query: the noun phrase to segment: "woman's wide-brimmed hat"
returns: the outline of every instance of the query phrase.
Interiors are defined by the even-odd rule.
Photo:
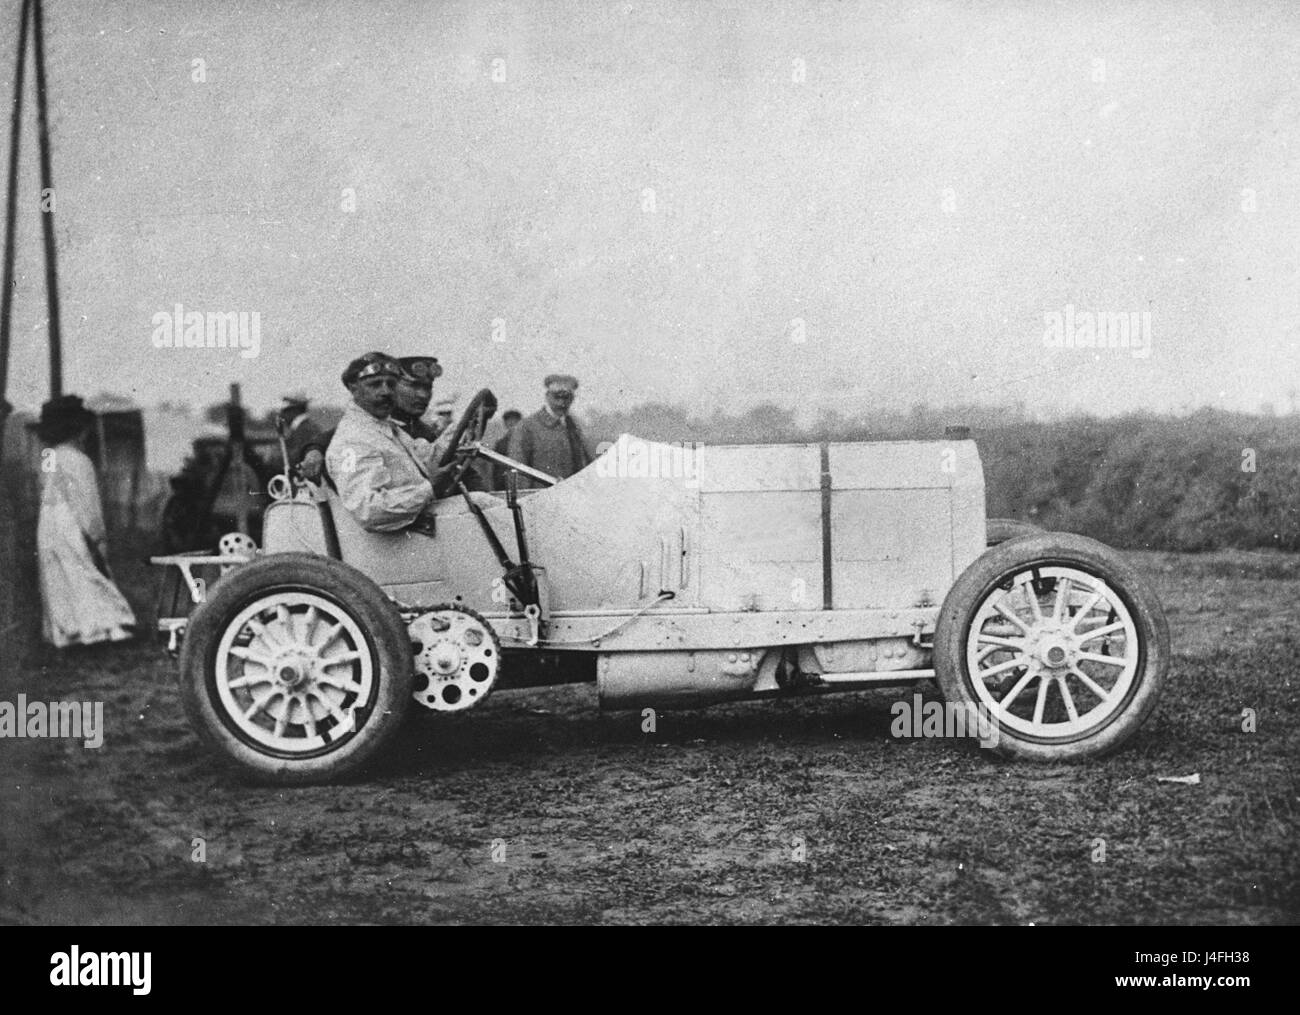
[[[50,444],[59,443],[75,435],[93,423],[94,419],[93,413],[85,407],[81,397],[74,395],[63,395],[46,402],[42,407],[37,429],[38,434],[43,442]]]

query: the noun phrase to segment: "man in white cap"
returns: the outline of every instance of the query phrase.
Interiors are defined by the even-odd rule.
[[[579,383],[576,378],[567,374],[550,374],[544,379],[545,401],[542,409],[519,422],[510,433],[508,457],[562,480],[579,472],[594,460],[594,455],[579,427],[569,412]],[[544,485],[520,473],[519,482],[521,487],[535,487]]]
[[[446,431],[453,423],[454,407],[454,396],[446,396],[437,400],[434,404],[434,417],[433,427],[439,436]]]

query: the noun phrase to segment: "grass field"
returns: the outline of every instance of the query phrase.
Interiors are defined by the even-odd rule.
[[[201,748],[183,720],[171,661],[154,646],[38,658],[0,696],[104,701],[108,733],[98,751],[57,740],[1,740],[0,920],[19,923],[629,922],[986,923],[1292,923],[1300,916],[1300,707],[1295,660],[1300,649],[1300,556],[1226,551],[1203,555],[1132,554],[1154,583],[1169,615],[1174,654],[1168,687],[1153,717],[1121,753],[1080,765],[1042,766],[1000,760],[966,742],[891,739],[889,704],[912,693],[900,689],[660,714],[656,733],[644,734],[639,713],[599,713],[591,686],[499,693],[470,715],[419,718],[378,771],[363,783],[289,791],[245,786]],[[129,589],[143,602],[151,577],[124,562]],[[1243,709],[1255,710],[1257,731],[1243,732]],[[1157,781],[1196,773],[1198,785]],[[196,839],[202,839],[206,862],[195,862]]]

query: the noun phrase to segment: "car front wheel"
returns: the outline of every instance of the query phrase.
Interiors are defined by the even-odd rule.
[[[936,625],[934,657],[937,678],[946,700],[976,710],[981,722],[994,724],[997,750],[1006,755],[1048,762],[1073,760],[1102,754],[1119,746],[1137,730],[1154,708],[1168,667],[1170,638],[1162,608],[1144,579],[1111,548],[1085,537],[1060,532],[1020,537],[985,552],[959,578],[946,597]]]

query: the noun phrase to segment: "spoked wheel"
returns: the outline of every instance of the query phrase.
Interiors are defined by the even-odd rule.
[[[361,768],[390,739],[409,707],[413,669],[404,626],[397,609],[367,577],[338,561],[306,554],[276,554],[237,567],[219,582],[210,598],[194,612],[185,639],[181,662],[182,697],[191,720],[203,737],[247,773],[279,783],[306,783],[339,779]]]
[[[1117,747],[1139,727],[1154,707],[1168,664],[1168,630],[1160,605],[1146,584],[1114,551],[1096,541],[1059,532],[1021,538],[986,552],[957,580],[945,601],[936,627],[935,668],[946,699],[973,706],[996,725],[1000,752],[1047,762],[1094,756]]]
[[[216,681],[216,692],[234,728],[250,742],[287,757],[310,756],[356,735],[358,712],[366,709],[373,697],[376,670],[363,633],[354,619],[339,605],[313,593],[277,590],[255,600],[229,623],[217,649],[215,668],[224,678]]]

